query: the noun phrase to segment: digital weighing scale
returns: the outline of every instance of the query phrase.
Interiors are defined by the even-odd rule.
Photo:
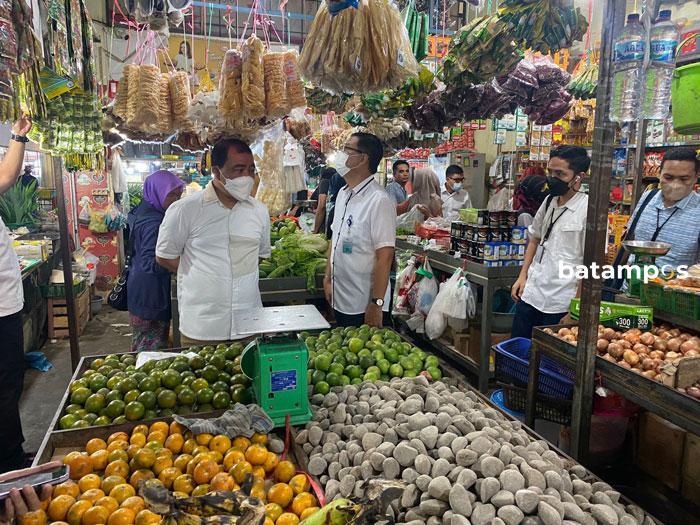
[[[239,335],[259,335],[243,351],[241,359],[241,367],[244,374],[252,380],[253,391],[256,401],[273,421],[276,427],[284,426],[287,415],[291,425],[301,425],[309,421],[312,416],[309,406],[307,380],[308,349],[304,340],[291,332],[329,329],[330,325],[313,304],[292,306],[267,307],[244,312],[235,315],[235,324],[240,327]]]
[[[666,255],[672,246],[671,244],[657,241],[623,241],[622,245],[627,251],[635,256],[635,260],[632,266],[639,269],[630,273],[628,284],[628,294],[639,297],[640,293],[640,286],[643,281],[644,268],[648,266],[656,266],[655,261],[656,257]]]

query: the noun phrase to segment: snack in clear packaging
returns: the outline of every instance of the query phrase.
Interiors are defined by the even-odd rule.
[[[170,80],[170,94],[171,98],[173,122],[175,127],[179,129],[189,128],[191,124],[187,117],[188,110],[191,97],[190,92],[189,78],[186,72],[182,71],[178,71],[173,74]]]
[[[160,67],[152,64],[144,64],[139,67],[138,88],[138,104],[140,121],[146,130],[151,129],[157,126],[160,110],[160,100],[161,78]]]
[[[285,88],[286,78],[284,71],[284,64],[285,54],[280,52],[267,52],[263,57],[264,81],[266,105],[266,115],[270,118],[278,118],[284,116],[287,112],[286,86]]]
[[[242,95],[244,112],[246,117],[253,120],[261,118],[265,115],[265,104],[264,71],[262,62],[262,58],[264,51],[264,46],[261,40],[257,36],[253,35],[244,42],[242,57],[243,61],[242,68]]]
[[[305,88],[300,76],[298,65],[298,53],[294,50],[289,50],[284,55],[284,70],[286,78],[286,92],[288,105],[290,109],[306,106]]]
[[[243,62],[242,55],[240,51],[233,49],[229,49],[225,55],[222,65],[219,88],[219,108],[224,116],[228,118],[233,117],[242,117],[243,103],[242,84]]]
[[[127,91],[127,101],[126,122],[129,127],[137,128],[138,110],[139,76],[139,66],[134,64],[127,64],[124,68],[123,74],[126,79]]]
[[[167,134],[172,132],[173,126],[170,87],[170,74],[166,73],[162,73],[159,81],[160,97],[160,101],[157,125],[157,130],[161,133]]]

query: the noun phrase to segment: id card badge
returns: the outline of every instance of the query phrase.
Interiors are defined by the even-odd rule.
[[[352,223],[353,223],[352,218],[352,214],[347,221],[347,233],[342,242],[342,254],[352,254],[353,248]]]

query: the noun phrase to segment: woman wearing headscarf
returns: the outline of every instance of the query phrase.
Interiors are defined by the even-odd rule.
[[[542,174],[535,171],[530,174],[525,174],[525,176],[520,182],[513,197],[513,209],[519,213],[518,218],[518,226],[523,226],[527,227],[531,224],[536,213],[542,203],[549,193],[546,183],[546,177]]]
[[[147,177],[144,183],[142,202],[129,215],[131,257],[127,285],[127,300],[132,330],[132,351],[149,351],[167,347],[171,314],[171,273],[156,262],[155,251],[159,229],[166,210],[172,203],[180,199],[185,185],[178,177],[169,171],[159,170]]]
[[[414,171],[412,184],[413,190],[413,194],[408,198],[409,203],[408,208],[409,210],[418,205],[420,210],[426,218],[442,216],[442,201],[440,195],[440,185],[438,177],[432,169],[428,168],[419,168]]]

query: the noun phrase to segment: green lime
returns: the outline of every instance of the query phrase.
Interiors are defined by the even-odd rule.
[[[87,399],[92,393],[90,389],[83,386],[76,388],[72,393],[70,400],[71,404],[75,404],[84,405]]]
[[[192,375],[194,376],[186,376],[182,378],[182,382],[180,386],[184,386],[191,387],[192,383],[196,380],[196,376]]]
[[[161,381],[162,386],[168,389],[173,389],[181,383],[181,377],[179,372],[173,369],[167,369],[163,374]]]
[[[180,373],[189,370],[190,368],[189,364],[187,360],[181,360],[177,359],[170,365],[169,369],[175,370]]]
[[[328,373],[333,373],[337,375],[342,375],[344,371],[345,367],[345,365],[338,363],[332,363],[329,368]]]
[[[414,370],[405,370],[403,376],[405,378],[413,378],[417,376],[417,372]]]
[[[73,429],[86,428],[90,426],[90,425],[87,420],[82,419],[77,421],[69,428]]]
[[[96,373],[91,376],[89,380],[90,389],[94,392],[102,388],[106,388],[108,378],[102,374],[96,372]]]
[[[350,385],[358,385],[362,383],[362,379],[360,378],[353,378],[351,381]]]
[[[403,357],[399,360],[399,364],[404,368],[404,370],[412,369],[416,369],[417,367],[415,362],[413,358],[406,356],[407,357]]]
[[[74,415],[76,415],[78,419],[83,419],[86,414],[87,416],[88,412],[83,408],[80,409],[74,412]]]
[[[117,386],[117,389],[123,394],[125,394],[131,390],[137,389],[138,385],[136,381],[130,377],[125,377],[127,378],[122,379]]]
[[[233,385],[230,390],[231,398],[232,403],[238,403],[249,404],[251,401],[251,396],[249,390],[241,385]]]
[[[158,386],[157,381],[153,377],[147,376],[140,381],[138,387],[140,391],[155,391]]]
[[[65,412],[67,414],[73,414],[77,412],[78,410],[82,409],[82,406],[77,404],[70,404],[66,407]]]
[[[126,393],[123,398],[124,402],[128,404],[129,403],[136,400],[140,394],[141,392],[137,389],[133,389]]]
[[[377,361],[381,360],[385,358],[385,355],[383,351],[378,349],[373,351],[372,352],[372,357]]]
[[[158,413],[153,409],[149,409],[147,408],[144,412],[143,420],[147,420],[154,419],[158,417]]]
[[[119,415],[121,416],[116,417],[112,420],[112,424],[117,425],[122,424],[127,422],[127,420],[125,416],[123,415]]]
[[[389,371],[389,375],[392,377],[403,377],[404,370],[402,366],[400,364],[396,363],[390,366]]]
[[[159,407],[166,409],[170,409],[176,406],[177,401],[177,397],[174,391],[165,389],[157,395],[157,402]]]
[[[379,380],[380,376],[381,375],[376,373],[370,372],[368,372],[364,374],[363,379],[364,381],[368,381],[375,382]]]
[[[383,375],[387,374],[390,368],[391,364],[388,359],[381,359],[377,361],[377,366]]]
[[[131,366],[135,365],[136,361],[136,358],[132,355],[124,354],[121,358],[121,362],[126,365]]]
[[[193,405],[197,398],[195,393],[191,389],[187,387],[183,387],[177,395],[177,399],[179,404],[186,405]]]
[[[438,381],[442,379],[442,374],[441,370],[437,367],[428,367],[426,370],[433,380]]]
[[[78,420],[77,416],[73,414],[66,414],[60,418],[59,423],[59,429],[63,430],[71,428]]]
[[[340,385],[342,386],[346,386],[350,384],[350,378],[346,375],[341,375],[340,378]]]
[[[326,381],[325,382],[331,387],[340,385],[340,375],[338,374],[333,372],[329,372],[326,377]]]
[[[249,379],[243,374],[236,374],[231,377],[231,384],[237,384],[241,385],[246,386],[249,384]]]
[[[103,366],[105,362],[105,358],[96,358],[91,362],[90,367],[93,370],[97,371],[99,368]]]
[[[347,352],[345,355],[345,360],[347,365],[354,365],[358,363],[359,359],[356,354],[355,354],[351,352]]]
[[[215,409],[221,409],[228,408],[231,404],[231,398],[228,392],[221,391],[215,393],[212,400],[212,404]]]
[[[97,417],[93,423],[93,425],[97,426],[101,426],[108,425],[112,422],[111,418],[105,415]]]
[[[131,374],[131,378],[135,380],[138,384],[139,383],[148,376],[147,374],[142,371],[139,370]]]
[[[132,401],[127,404],[125,408],[124,415],[128,421],[136,421],[142,419],[145,411],[144,405],[137,401]]]
[[[358,365],[350,365],[346,370],[346,374],[352,381],[352,379],[361,378],[363,374],[363,369]]]
[[[93,394],[88,397],[85,403],[85,409],[90,413],[99,414],[101,410],[105,408],[106,402],[105,397],[99,394]]]
[[[121,400],[114,400],[109,402],[105,408],[105,415],[106,415],[113,419],[123,414],[125,407],[125,403]]]
[[[97,373],[104,375],[105,377],[109,377],[110,372],[112,372],[113,368],[107,365],[104,365],[97,369]]]
[[[428,355],[425,359],[424,361],[425,365],[426,368],[439,366],[439,360],[436,356],[432,355]]]
[[[330,391],[330,386],[327,382],[323,381],[320,382],[315,384],[314,387],[314,393],[319,393],[317,394],[325,395],[329,393]]]
[[[192,357],[189,361],[189,365],[192,370],[198,370],[204,367],[206,363],[204,359],[200,356],[199,355]]]
[[[145,391],[140,393],[137,399],[137,401],[141,403],[147,410],[155,408],[157,404],[157,397],[155,393],[151,391]]]
[[[218,376],[217,381],[220,381],[226,383],[227,385],[232,384],[232,375],[224,371],[221,371]]]
[[[358,357],[358,358],[362,359],[364,357],[371,357],[371,355],[372,351],[368,349],[364,348],[366,349],[361,350],[357,353]]]
[[[206,387],[195,391],[197,396],[197,402],[200,404],[206,404],[211,403],[214,396],[214,391],[210,388]]]
[[[226,358],[230,360],[235,358],[236,357],[241,355],[243,349],[243,345],[240,343],[234,343],[230,345],[226,351]]]
[[[209,360],[209,365],[214,366],[217,370],[221,370],[224,368],[226,361],[225,355],[223,354],[219,354],[215,353]]]
[[[332,358],[329,354],[323,353],[315,357],[314,364],[315,368],[322,371],[327,372],[329,369],[331,364]]]
[[[348,342],[348,347],[350,351],[356,354],[361,350],[364,348],[365,344],[363,340],[356,337],[352,337]]]
[[[362,356],[359,361],[359,365],[362,369],[366,370],[370,367],[375,365],[375,360],[370,356]]]
[[[312,384],[317,384],[318,382],[325,381],[326,377],[326,373],[320,370],[313,370],[312,376],[311,380]]]
[[[209,383],[204,379],[202,378],[198,378],[193,381],[192,382],[190,386],[193,391],[196,392],[209,387]]]
[[[228,384],[222,381],[216,381],[216,382],[212,384],[211,388],[215,393],[218,392],[228,392],[229,388]]]
[[[115,389],[109,391],[109,392],[105,397],[105,401],[108,403],[114,400],[122,400],[122,395],[120,391]]]
[[[110,392],[110,390],[106,388],[100,388],[96,393],[101,395],[104,397],[106,397]]]
[[[153,361],[147,361],[149,362],[144,363],[140,369],[145,373],[150,374],[150,372],[154,370],[155,362]]]
[[[209,383],[213,383],[218,379],[219,369],[212,365],[206,365],[200,372],[202,378],[206,379]]]

